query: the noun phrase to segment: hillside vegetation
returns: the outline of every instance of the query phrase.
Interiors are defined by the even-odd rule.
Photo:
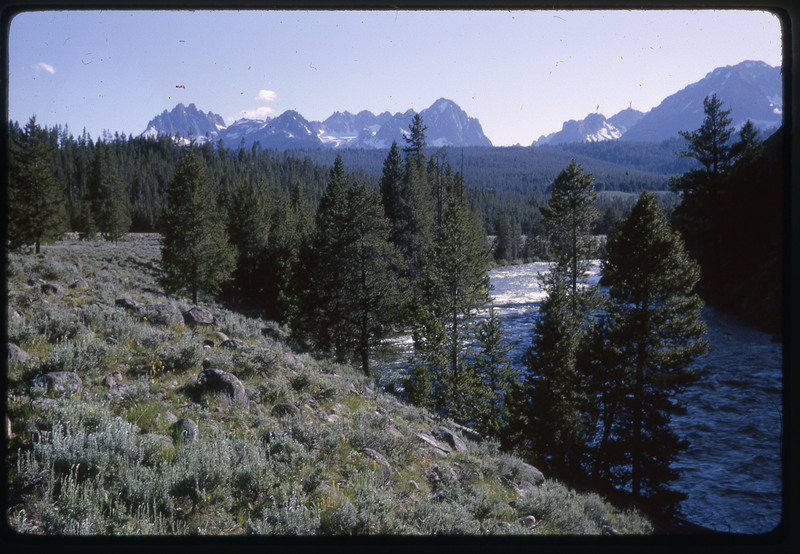
[[[157,284],[160,236],[129,235],[119,242],[64,240],[42,248],[39,254],[9,253],[7,258],[8,306],[7,430],[9,434],[9,523],[17,532],[34,534],[280,534],[400,534],[404,535],[475,534],[647,534],[653,530],[649,522],[633,511],[616,509],[596,494],[576,493],[518,458],[500,450],[498,443],[382,392],[358,370],[298,351],[285,329],[272,322],[247,317],[218,304],[194,305],[165,296]]]

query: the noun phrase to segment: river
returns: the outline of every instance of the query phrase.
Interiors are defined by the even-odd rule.
[[[740,324],[732,318],[710,308],[704,308],[703,317],[708,326],[709,352],[692,363],[699,371],[699,379],[681,395],[687,414],[674,417],[671,424],[676,433],[691,445],[676,458],[672,466],[679,470],[679,476],[669,487],[689,494],[679,508],[685,520],[718,531],[753,534],[769,532],[780,522],[782,511],[782,344],[772,342],[769,335]],[[520,368],[522,356],[530,345],[532,328],[544,295],[535,276],[548,270],[550,264],[542,262],[495,268],[489,274],[493,286],[492,297],[502,319],[506,338],[513,344],[512,360]],[[383,381],[396,381],[404,363],[383,364]],[[394,340],[394,346],[407,355],[411,346],[408,336]],[[600,276],[599,263],[593,263],[588,282],[596,285]]]
[[[668,485],[689,495],[679,507],[686,520],[711,529],[741,533],[762,533],[771,531],[781,520],[782,502],[782,344],[772,342],[770,335],[740,324],[732,318],[710,308],[704,308],[703,317],[708,326],[709,352],[693,362],[700,374],[699,380],[681,394],[686,414],[672,418],[672,426],[678,435],[688,440],[690,445],[674,462],[673,467],[680,471],[680,477]],[[514,345],[513,358],[517,365],[530,344],[533,324],[543,295],[535,275],[548,269],[547,262],[495,268],[490,273],[494,300],[503,321],[507,339]],[[588,281],[595,285],[600,277],[599,263],[594,263]]]

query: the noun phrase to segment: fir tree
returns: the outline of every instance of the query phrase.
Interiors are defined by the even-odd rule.
[[[95,156],[90,184],[90,198],[94,220],[97,229],[106,240],[116,241],[130,230],[131,219],[128,213],[128,200],[125,188],[120,177],[114,152],[111,146],[99,143],[95,151]]]
[[[267,255],[269,245],[271,222],[271,205],[266,181],[262,178],[255,181],[250,180],[240,181],[232,192],[228,209],[228,231],[231,243],[236,249],[238,253],[237,267],[234,273],[234,283],[241,293],[251,299],[262,299],[264,292],[263,274],[269,259]]]
[[[480,391],[473,404],[475,424],[479,432],[499,438],[505,435],[510,424],[512,390],[518,382],[518,373],[512,365],[509,355],[512,345],[503,337],[503,328],[498,311],[492,302],[489,307],[485,319],[479,323],[476,333],[476,339],[478,351],[473,362],[474,368]]]
[[[591,174],[585,174],[581,165],[573,159],[566,169],[561,171],[554,181],[550,198],[547,204],[541,207],[542,221],[554,252],[556,263],[563,265],[569,279],[569,286],[573,297],[577,298],[578,285],[588,270],[588,261],[593,248],[591,233],[592,226],[599,216],[596,206],[596,193],[593,185],[594,179]]]
[[[611,355],[603,362],[622,377],[615,385],[623,389],[616,396],[618,403],[614,419],[616,430],[609,442],[613,450],[628,453],[631,467],[613,467],[610,471],[639,497],[648,497],[669,506],[678,494],[669,492],[663,485],[676,475],[670,464],[686,443],[678,438],[669,425],[671,416],[681,410],[677,394],[696,379],[697,373],[689,367],[693,359],[707,350],[707,343],[701,339],[707,328],[701,318],[702,301],[693,291],[700,275],[699,266],[689,257],[679,234],[671,230],[653,195],[643,192],[628,218],[620,221],[608,242],[608,259],[603,268],[609,284],[610,306],[606,334]]]
[[[22,131],[9,144],[8,232],[9,248],[14,249],[29,245],[34,245],[35,253],[39,253],[41,244],[51,242],[59,238],[64,230],[66,214],[63,191],[56,175],[53,154],[54,148],[49,139],[47,131],[36,125],[35,117],[32,117]]]
[[[427,367],[416,364],[412,379],[427,380],[430,373],[435,387],[433,392],[436,406],[453,418],[471,418],[471,403],[478,387],[474,369],[464,359],[465,344],[474,339],[475,317],[489,302],[489,279],[487,273],[487,251],[483,234],[465,203],[452,196],[448,201],[443,218],[443,225],[423,262],[421,294],[414,337],[415,347]]]
[[[236,261],[236,250],[229,242],[224,218],[219,217],[216,193],[212,190],[205,163],[191,144],[185,151],[176,168],[174,177],[167,191],[167,205],[163,219],[163,238],[161,260],[163,271],[162,284],[168,293],[188,293],[196,304],[200,290],[212,295],[219,292],[221,285],[230,280]]]
[[[424,124],[420,114],[415,114],[409,127],[409,134],[405,137],[406,145],[402,150],[406,155],[407,164],[410,159],[416,166],[423,166],[425,162],[423,153],[422,152],[426,145],[426,141],[425,132],[428,128]]]

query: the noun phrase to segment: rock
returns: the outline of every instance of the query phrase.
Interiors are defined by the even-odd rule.
[[[535,485],[525,479],[517,484],[512,486],[519,497],[523,496],[536,489]]]
[[[275,405],[272,409],[271,414],[274,416],[279,418],[287,416],[295,415],[299,414],[298,408],[292,404],[286,403],[281,403]]]
[[[205,339],[203,342],[204,349],[205,348],[213,348],[215,345],[214,341],[209,339]]]
[[[11,342],[7,343],[8,355],[8,362],[13,363],[23,363],[28,360],[29,356],[25,351],[15,344]]]
[[[521,476],[524,480],[529,482],[535,485],[538,485],[544,482],[545,478],[541,471],[529,464],[522,462],[521,465]]]
[[[518,519],[517,521],[521,526],[530,528],[535,527],[537,523],[535,518],[533,515],[529,515]]]
[[[184,325],[184,318],[178,307],[172,304],[147,304],[139,306],[139,311],[146,319],[152,323],[161,325],[183,327]]]
[[[413,480],[409,480],[408,483],[409,486],[415,490],[419,492],[420,488],[417,482]]]
[[[140,305],[135,301],[127,297],[122,298],[115,300],[115,306],[123,308],[127,310],[138,311]]]
[[[249,345],[245,342],[239,339],[229,339],[223,342],[222,345],[223,347],[231,349],[238,349],[247,348]]]
[[[445,441],[447,444],[458,452],[466,452],[467,450],[466,444],[456,435],[450,430],[442,426],[438,427],[434,432],[436,436]]]
[[[40,285],[40,289],[42,293],[49,294],[59,295],[63,293],[65,289],[61,285],[53,283],[45,282]]]
[[[171,438],[167,436],[159,434],[151,433],[140,435],[140,439],[143,441],[144,445],[153,448],[174,448],[174,444]]]
[[[197,380],[198,384],[207,389],[214,390],[227,394],[233,400],[239,400],[244,401],[248,399],[245,388],[241,381],[234,375],[228,372],[211,368],[206,368],[200,374]]]
[[[176,424],[178,420],[177,416],[172,413],[172,412],[168,411],[165,415],[168,424],[172,425]]]
[[[211,367],[212,362],[211,362],[210,358],[205,358],[202,362],[201,366],[203,369],[207,369]]]
[[[363,448],[358,451],[366,455],[372,459],[383,468],[382,484],[386,484],[390,482],[393,471],[392,467],[383,455],[371,448]]]
[[[82,389],[82,381],[79,375],[75,372],[63,371],[54,371],[42,375],[31,381],[31,385],[45,386],[47,390],[50,390],[58,392],[79,391]]]
[[[183,320],[186,325],[194,326],[199,325],[213,325],[216,321],[212,313],[207,309],[195,306],[182,314]]]
[[[389,424],[391,425],[387,425],[385,429],[387,433],[391,435],[396,438],[403,438],[403,434],[393,425]]]
[[[173,432],[176,440],[183,440],[187,442],[191,442],[197,440],[199,433],[199,429],[196,423],[191,418],[179,418],[173,427]]]
[[[218,344],[222,344],[230,338],[224,333],[218,331],[209,334],[206,342],[208,342],[213,346]]]
[[[479,442],[483,441],[485,437],[473,429],[457,423],[452,422],[452,426],[457,430],[465,437],[475,442]]]
[[[423,430],[415,433],[415,435],[434,448],[434,450],[438,450],[446,455],[451,453],[450,448],[436,440],[433,435],[428,432]]]
[[[89,285],[87,281],[86,280],[81,278],[77,278],[70,283],[69,286],[70,289],[88,289]]]
[[[115,387],[116,383],[115,379],[110,375],[106,375],[103,380],[103,383],[107,388],[111,389]]]

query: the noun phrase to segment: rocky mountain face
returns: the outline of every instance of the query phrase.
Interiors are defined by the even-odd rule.
[[[782,86],[781,69],[759,61],[746,61],[736,65],[717,68],[698,81],[668,97],[645,115],[623,136],[623,140],[650,141],[661,140],[677,136],[680,130],[689,131],[699,128],[705,116],[703,103],[705,98],[714,94],[723,102],[723,109],[730,109],[732,124],[738,128],[748,120],[764,131],[774,130],[782,124]]]
[[[296,148],[342,148],[387,149],[394,140],[402,145],[415,111],[393,114],[386,112],[377,115],[365,110],[355,114],[348,112],[337,112],[321,122],[310,122],[297,112],[290,110],[274,118],[263,120],[241,119],[227,126],[219,115],[198,111],[192,103],[188,108],[180,104],[170,112],[165,111],[151,121],[143,135],[150,136],[165,134],[173,136],[177,133],[184,139],[190,134],[199,141],[218,140],[231,147],[251,147],[256,141],[264,148],[272,148],[282,150]],[[427,144],[431,146],[491,146],[491,141],[484,135],[479,120],[469,117],[455,102],[442,98],[420,113],[427,128],[426,133]]]
[[[180,103],[169,112],[165,110],[149,122],[141,136],[154,137],[160,134],[172,136],[178,135],[184,139],[191,137],[201,139],[208,135],[213,137],[226,126],[222,117],[212,112],[206,113],[197,109],[193,103],[187,107]]]
[[[665,99],[656,107],[645,113],[629,108],[607,119],[601,114],[591,114],[581,121],[570,120],[564,123],[561,131],[544,136],[534,141],[534,145],[617,140],[656,142],[679,136],[679,131],[690,131],[699,128],[705,116],[703,103],[705,98],[714,94],[723,102],[723,109],[731,109],[730,116],[737,128],[749,120],[768,134],[782,124],[782,81],[780,68],[758,61],[746,61],[736,65],[717,68],[695,83],[691,84]]]
[[[532,144],[537,145],[581,142],[594,142],[618,139],[645,114],[629,108],[607,119],[603,114],[595,113],[589,115],[581,121],[571,120],[564,123],[561,131],[542,136]]]

